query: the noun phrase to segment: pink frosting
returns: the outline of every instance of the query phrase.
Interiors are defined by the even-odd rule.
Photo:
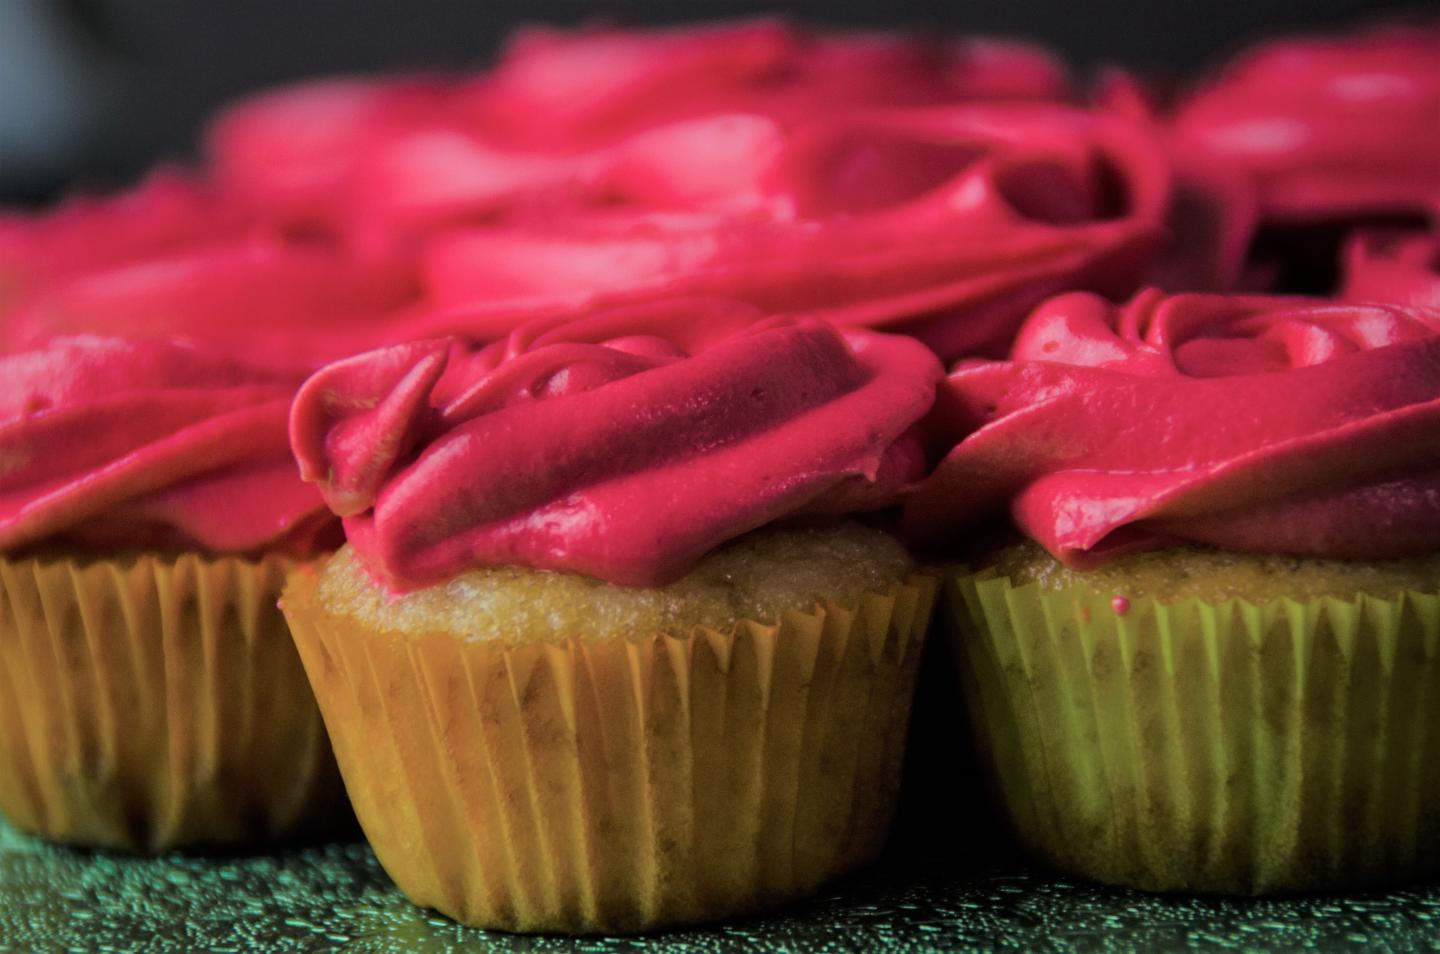
[[[1436,308],[1440,308],[1440,234],[1378,230],[1367,230],[1355,234],[1347,245],[1344,256],[1344,283],[1341,296],[1352,301],[1380,301]]]
[[[461,230],[436,238],[426,258],[427,287],[440,310],[432,329],[491,339],[537,316],[565,315],[602,305],[695,295],[721,295],[750,301],[769,313],[808,311],[840,325],[859,325],[914,334],[946,358],[980,350],[1003,351],[1027,310],[1052,293],[1078,287],[1114,294],[1127,294],[1142,280],[1160,238],[1170,197],[1168,164],[1149,129],[1123,118],[1046,104],[991,104],[919,110],[887,110],[816,123],[788,135],[755,186],[758,214],[617,212],[543,217],[508,226]]]
[[[807,34],[778,20],[642,31],[592,29],[569,32],[533,29],[519,35],[495,70],[461,78],[402,77],[370,81],[343,79],[301,85],[247,100],[219,118],[208,137],[217,175],[226,190],[278,220],[344,234],[367,248],[413,243],[436,226],[513,214],[532,205],[579,204],[744,208],[755,178],[768,164],[786,128],[816,115],[869,106],[935,104],[963,98],[1053,98],[1067,93],[1065,71],[1046,54],[1023,45],[980,40],[943,44],[892,35]]]
[[[845,336],[817,320],[761,320],[748,309],[723,303],[697,301],[592,317],[581,324],[524,330],[511,341],[474,354],[450,339],[411,342],[337,362],[309,379],[298,394],[291,418],[291,442],[305,477],[318,482],[330,508],[344,517],[347,537],[375,576],[397,591],[430,584],[474,566],[512,564],[585,573],[624,585],[656,585],[678,577],[716,544],[786,515],[876,508],[894,502],[902,490],[924,474],[924,456],[911,427],[929,408],[941,369],[929,351],[910,339],[862,333]]]
[[[1440,538],[1440,312],[1396,306],[1351,304],[1292,298],[1146,294],[1121,307],[1083,293],[1060,296],[1036,311],[1023,328],[1010,361],[963,364],[942,384],[931,423],[953,449],[906,504],[905,525],[917,538],[944,544],[961,527],[1008,508],[1021,529],[1066,564],[1084,567],[1119,552],[1193,541],[1235,550],[1367,559],[1435,551]]]
[[[1378,214],[1435,214],[1440,208],[1440,24],[1423,27],[1384,27],[1345,37],[1291,39],[1262,46],[1238,58],[1215,82],[1194,94],[1179,110],[1173,126],[1179,150],[1219,166],[1239,169],[1254,178],[1266,216],[1289,220],[1331,219]]]
[[[1163,93],[1131,73],[1113,68],[1103,72],[1094,95],[1101,108],[1152,128],[1157,139],[1165,142],[1172,178],[1171,198],[1166,217],[1167,235],[1147,281],[1169,291],[1233,291],[1256,284],[1247,272],[1247,257],[1258,223],[1258,204],[1255,189],[1247,175],[1176,147],[1165,132],[1160,103]]]
[[[536,143],[600,141],[660,123],[707,114],[742,112],[763,115],[790,126],[836,110],[876,106],[929,105],[965,99],[1064,99],[1070,92],[1065,67],[1040,47],[977,37],[948,42],[893,34],[808,33],[777,19],[632,31],[592,27],[573,31],[532,28],[517,35],[494,72],[476,85],[474,103],[486,122],[512,140]]]
[[[4,315],[6,337],[12,347],[33,347],[56,335],[84,333],[155,339],[178,338],[243,356],[250,364],[268,364],[305,373],[326,362],[380,343],[390,331],[386,318],[419,298],[419,285],[413,266],[399,259],[362,259],[328,245],[257,234],[72,274],[20,297]]]
[[[132,190],[104,198],[78,194],[43,216],[16,212],[0,213],[0,312],[34,288],[48,286],[74,275],[181,248],[196,247],[239,235],[247,225],[247,216],[236,206],[178,172],[161,168]]]
[[[405,76],[380,80],[345,78],[304,83],[248,98],[218,116],[207,135],[214,176],[227,193],[279,220],[333,225],[339,216],[335,202],[357,169],[377,144],[420,128],[448,125],[457,100],[453,81],[433,77]]]
[[[247,553],[269,548],[308,552],[323,544],[333,523],[317,491],[299,479],[286,441],[286,420],[297,381],[245,368],[226,357],[176,344],[83,336],[55,339],[42,349],[0,356],[0,550],[12,550],[47,541],[95,549],[193,549],[214,553]]]

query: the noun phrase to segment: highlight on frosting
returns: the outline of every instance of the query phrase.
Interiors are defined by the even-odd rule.
[[[1010,361],[964,363],[942,383],[929,424],[953,449],[905,504],[904,525],[918,539],[941,544],[968,525],[1007,509],[1021,529],[1066,564],[1083,568],[1125,551],[1196,542],[1233,550],[1361,559],[1395,557],[1435,551],[1440,541],[1440,444],[1440,312],[1396,305],[1347,303],[1296,298],[1166,295],[1151,291],[1120,307],[1083,292],[1057,297],[1037,310],[1022,329]]]
[[[885,507],[924,473],[925,459],[912,427],[930,406],[941,370],[933,354],[912,339],[861,332],[846,335],[815,319],[765,319],[731,303],[686,303],[692,326],[735,329],[678,341],[662,333],[680,310],[642,309],[630,323],[624,311],[519,334],[515,340],[475,352],[454,339],[412,341],[334,363],[305,382],[296,399],[290,423],[292,447],[306,479],[317,482],[330,508],[344,517],[347,537],[373,575],[395,590],[434,584],[474,566],[513,564],[583,573],[624,585],[656,585],[675,579],[715,545],[783,516]]]
[[[307,553],[332,540],[333,523],[314,487],[300,481],[287,444],[287,416],[297,380],[251,369],[223,355],[180,344],[89,336],[57,337],[38,349],[0,355],[0,551],[56,543],[104,551],[170,549],[239,554],[276,549]]]
[[[976,351],[1003,352],[1025,312],[1051,294],[1076,287],[1124,295],[1142,281],[1161,240],[1170,199],[1169,168],[1152,131],[1123,117],[1048,104],[1014,103],[852,113],[787,132],[754,180],[753,215],[697,207],[665,211],[598,209],[449,231],[432,240],[424,257],[425,286],[446,321],[435,329],[492,338],[538,316],[675,296],[716,295],[743,299],[768,312],[808,312],[835,323],[913,334],[946,359]]]
[[[1301,221],[1395,214],[1436,216],[1440,201],[1440,23],[1414,26],[1384,25],[1342,36],[1292,38],[1261,45],[1237,57],[1217,78],[1182,102],[1172,128],[1180,150],[1215,165],[1240,170],[1254,180],[1264,216],[1277,221]]]
[[[1417,231],[1371,229],[1355,232],[1345,247],[1342,270],[1343,280],[1340,297],[1354,301],[1382,301],[1440,309],[1440,234]]]

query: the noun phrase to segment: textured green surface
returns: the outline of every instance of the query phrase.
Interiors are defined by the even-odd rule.
[[[1372,944],[1388,950],[1440,950],[1440,885],[1344,897],[1249,902],[1214,899],[1170,899],[1065,882],[1002,865],[980,874],[932,861],[906,864],[897,858],[839,887],[818,900],[766,918],[716,928],[637,938],[518,937],[468,930],[410,905],[394,889],[363,844],[328,846],[263,857],[142,859],[44,846],[0,824],[0,951],[292,952],[645,951],[659,952],[941,950],[1351,950]]]

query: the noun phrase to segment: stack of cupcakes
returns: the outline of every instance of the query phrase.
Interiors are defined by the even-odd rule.
[[[1440,697],[1433,689],[1440,636],[1440,332],[1432,219],[1439,204],[1440,33],[1412,27],[1265,48],[1171,104],[1114,75],[1086,106],[1057,59],[1023,44],[807,33],[774,21],[689,30],[527,32],[485,73],[314,83],[246,101],[217,119],[199,172],[161,171],[131,193],[0,220],[0,810],[22,827],[64,841],[147,850],[286,837],[332,815],[334,761],[379,860],[411,898],[471,924],[517,930],[635,930],[735,916],[800,897],[878,855],[894,808],[909,709],[940,565],[972,560],[943,587],[977,751],[1020,842],[1057,867],[1140,888],[1249,892],[1356,884],[1428,871],[1440,842]],[[1033,543],[978,545],[1008,523]]]

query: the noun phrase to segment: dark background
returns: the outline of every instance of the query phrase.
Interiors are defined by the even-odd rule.
[[[0,202],[32,204],[49,200],[73,181],[99,188],[124,183],[160,157],[183,157],[193,146],[201,121],[217,105],[242,92],[306,76],[427,65],[446,67],[485,63],[509,27],[524,22],[578,23],[600,17],[634,23],[667,23],[781,12],[816,24],[931,28],[1032,38],[1056,48],[1083,73],[1099,64],[1117,62],[1182,74],[1213,63],[1248,40],[1290,31],[1323,29],[1382,14],[1440,13],[1440,3],[1399,3],[1368,0],[1116,0],[1109,2],[986,0],[856,2],[812,0],[782,4],[710,0],[615,0],[599,5],[551,0],[0,0]]]

